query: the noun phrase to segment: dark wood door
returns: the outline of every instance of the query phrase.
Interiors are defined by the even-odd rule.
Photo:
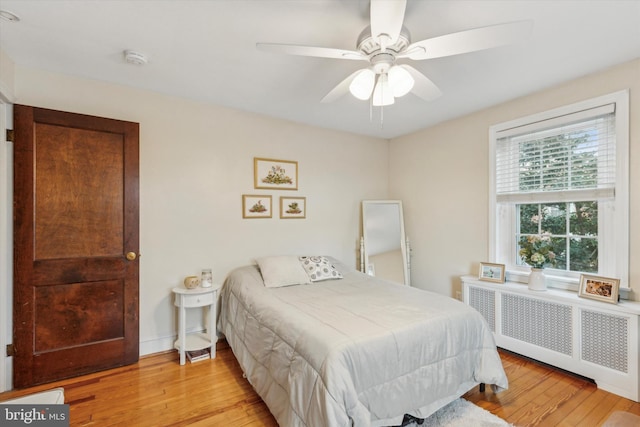
[[[139,354],[139,267],[138,263],[139,237],[139,124],[19,105],[14,105],[14,111],[14,320],[14,387],[20,388],[136,362]]]

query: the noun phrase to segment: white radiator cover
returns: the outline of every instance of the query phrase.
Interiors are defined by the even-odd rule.
[[[640,401],[640,363],[639,359],[640,303],[628,301],[612,304],[578,297],[577,293],[563,290],[550,289],[543,292],[531,291],[522,283],[497,283],[482,281],[472,276],[462,276],[464,302],[478,310],[484,317],[493,331],[497,346],[509,350],[594,380],[599,388],[635,401]]]

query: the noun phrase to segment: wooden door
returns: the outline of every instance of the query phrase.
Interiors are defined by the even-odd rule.
[[[139,220],[139,173],[138,124],[19,105],[14,105],[14,314],[14,387],[20,388],[136,362],[139,354],[138,280]]]

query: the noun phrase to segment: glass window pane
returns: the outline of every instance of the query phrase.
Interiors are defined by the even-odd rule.
[[[517,235],[516,240],[517,255],[516,258],[516,264],[526,266],[535,266],[536,263],[542,263],[542,267],[566,270],[567,261],[566,260],[566,243],[567,239],[564,237],[550,237],[547,235]]]
[[[551,249],[555,256],[556,265],[551,268],[562,270],[567,270],[567,252],[566,248],[567,242],[567,238],[563,237],[552,237],[551,239],[552,245],[552,249]]]
[[[519,233],[524,234],[539,234],[539,204],[528,204],[526,205],[518,205],[519,211]]]
[[[516,235],[516,246],[519,252],[523,242],[529,238],[550,239],[552,243],[551,251],[555,256],[555,265],[546,264],[545,267],[568,271],[598,273],[598,241],[597,237],[598,227],[598,201],[585,201],[581,202],[537,204],[527,204],[517,205],[518,223],[518,231]],[[516,265],[527,265],[517,254]]]
[[[567,221],[566,212],[566,203],[556,203],[552,204],[545,204],[541,205],[542,221],[542,233],[549,233],[553,235],[566,235],[566,225]]]
[[[598,205],[596,201],[590,201],[586,202],[577,202],[569,204],[571,213],[570,218],[570,232],[575,235],[582,236],[597,236],[598,224]]]
[[[572,238],[570,241],[570,256],[571,261],[570,270],[575,271],[591,273],[598,273],[598,244],[597,239],[589,238]]]

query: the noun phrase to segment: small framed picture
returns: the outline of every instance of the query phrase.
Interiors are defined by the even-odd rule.
[[[580,278],[579,291],[578,295],[581,297],[617,304],[618,301],[620,280],[615,278],[610,278],[598,276],[581,274]]]
[[[502,283],[505,281],[505,264],[497,264],[493,263],[481,262],[480,264],[479,277],[480,280]]]
[[[303,219],[306,217],[306,197],[280,197],[280,219],[292,219],[296,218]]]
[[[283,160],[260,158],[254,158],[254,188],[259,189],[298,190],[298,161]]]
[[[242,195],[242,202],[243,218],[272,218],[272,195]]]

